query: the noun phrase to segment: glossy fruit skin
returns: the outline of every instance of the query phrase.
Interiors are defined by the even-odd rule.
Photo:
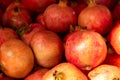
[[[109,42],[115,51],[116,53],[120,55],[120,44],[119,46],[120,41],[119,36],[120,38],[120,21],[116,22],[116,23],[108,35],[108,37],[107,37]]]
[[[15,3],[11,3],[7,8],[3,15],[2,19],[2,23],[4,26],[11,27],[15,29],[16,29],[22,26],[26,26],[30,24],[32,20],[32,19],[29,12],[28,11],[22,4],[18,2],[13,2]]]
[[[88,73],[88,76],[90,80],[119,80],[120,78],[120,68],[117,67],[112,65],[107,64],[103,64],[95,68]]]
[[[11,39],[7,41],[2,44],[0,48],[1,64],[0,62],[2,72],[4,73],[8,76],[14,78],[19,78],[17,79],[22,78],[23,78],[29,74],[32,69],[34,65],[34,56],[32,51],[30,47],[25,44],[25,43],[18,39]]]
[[[66,6],[62,6],[58,4],[53,4],[49,6],[48,6],[44,12],[44,20],[47,28],[52,31],[59,33],[63,33],[68,31],[71,24],[72,25],[76,25],[77,19],[77,17],[75,11],[70,7]]]
[[[85,30],[86,31],[77,31],[71,34],[67,39],[65,45],[65,56],[68,62],[70,62],[78,67],[79,69],[88,71],[99,65],[105,60],[107,53],[107,47],[105,42],[102,36],[98,33],[93,31],[89,31]]]
[[[45,9],[50,5],[56,2],[55,0],[21,0],[21,2],[25,7],[26,5],[26,8],[32,11],[37,12],[44,12]]]
[[[42,31],[35,33],[31,41],[31,48],[32,48],[35,55],[36,61],[37,59],[37,64],[44,67],[49,68],[50,68],[56,65],[62,60],[63,52],[64,49],[63,44],[61,40],[57,34],[51,31],[43,30],[45,31]]]
[[[80,28],[82,28],[95,31],[101,33],[99,34],[105,35],[111,30],[112,24],[112,15],[109,9],[106,7],[102,5],[94,4],[96,3],[92,3],[87,6],[89,7],[87,7],[83,10],[81,12],[78,17],[78,25],[82,27]]]
[[[65,62],[61,63],[57,65],[47,72],[45,74],[42,79],[43,80],[88,80],[87,76],[80,70],[74,65],[68,62]]]

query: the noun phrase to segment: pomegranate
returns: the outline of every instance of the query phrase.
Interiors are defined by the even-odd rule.
[[[119,0],[94,0],[95,3],[106,6],[108,8],[111,10],[114,8],[118,1]],[[88,3],[89,5],[90,0],[85,0],[87,4]]]
[[[43,75],[48,71],[50,70],[45,68],[40,68],[42,69],[39,69],[34,72],[30,74],[25,78],[23,79],[26,80],[42,80]]]
[[[0,63],[2,72],[6,74],[8,76],[14,78],[23,78],[29,74],[33,68],[34,64],[34,56],[32,51],[31,48],[22,41],[18,39],[12,39],[14,38],[10,39],[6,41],[1,45],[0,50],[1,61]]]
[[[77,19],[76,13],[75,12],[71,7],[67,6],[67,1],[63,0],[60,0],[59,4],[53,4],[47,7],[44,12],[44,20],[47,28],[52,31],[59,33],[63,33],[68,31],[71,24],[72,25],[76,25]]]
[[[57,65],[50,70],[44,74],[42,80],[88,80],[87,76],[79,69],[74,65],[70,63],[66,62],[62,62],[64,63],[61,63]]]
[[[32,36],[31,44],[31,48],[32,48],[35,55],[35,59],[37,60],[38,65],[48,68],[50,68],[58,64],[62,59],[63,51],[64,49],[63,44],[61,40],[57,34],[51,31],[43,30],[45,31],[40,31],[34,34],[33,38]]]
[[[36,18],[36,22],[41,24],[46,27],[44,19],[44,14],[40,14],[42,13],[38,14]]]
[[[4,27],[3,29],[1,26],[0,31],[0,47],[2,44],[3,43],[8,40],[12,38],[19,38],[17,34],[13,29]]]
[[[83,1],[85,0],[68,0],[68,6],[72,7],[76,13],[77,15],[78,16],[81,11],[86,7],[87,7],[87,4]]]
[[[77,31],[69,35],[69,36],[66,41],[65,46],[65,56],[68,62],[70,62],[75,65],[82,70],[84,70],[88,71],[99,65],[105,60],[107,53],[107,47],[105,41],[102,36],[98,33],[93,31],[85,30],[81,31]]]
[[[39,31],[47,29],[39,23],[32,23],[27,27],[22,27],[17,30],[18,33],[23,41],[28,45],[30,45],[31,40],[34,34]]]
[[[32,19],[29,12],[28,11],[22,4],[18,2],[13,2],[15,3],[11,3],[7,8],[3,15],[3,17],[2,22],[4,26],[8,26],[16,29],[17,28],[21,27],[22,26],[26,26],[30,23],[31,23],[32,20],[30,19]]]
[[[97,4],[95,2],[91,2],[88,6],[89,7],[87,7],[83,10],[81,12],[78,17],[78,25],[82,27],[83,28],[87,28],[85,29],[92,30],[98,32],[103,35],[105,35],[111,30],[112,24],[112,15],[110,11],[106,6]]]
[[[16,80],[16,79],[9,77],[5,75],[3,74],[5,73],[0,73],[0,80]]]
[[[108,37],[107,37],[109,42],[115,51],[116,53],[120,55],[120,44],[119,46],[120,41],[119,36],[120,38],[120,30],[119,32],[120,28],[120,21],[117,21],[115,25],[114,25],[112,29],[108,35]]]
[[[104,62],[104,63],[116,66],[120,68],[120,55],[119,55],[115,53],[111,54],[108,54]]]
[[[119,80],[120,78],[120,68],[116,67],[116,66],[105,64],[103,64],[95,68],[91,71],[88,73],[88,76],[90,80]]]
[[[44,11],[46,8],[47,7],[52,4],[56,2],[56,0],[21,0],[21,2],[25,7],[26,5],[26,8],[34,12],[44,12]]]

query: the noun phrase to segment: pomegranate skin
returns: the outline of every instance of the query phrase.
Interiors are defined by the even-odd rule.
[[[105,35],[111,30],[112,24],[112,15],[109,9],[106,7],[105,6],[92,3],[93,4],[89,4],[88,7],[87,7],[82,11],[81,12],[78,17],[78,25],[82,27],[83,28],[87,28],[85,29],[92,30],[98,32],[103,35]]]
[[[34,55],[35,53],[35,58],[37,62],[37,64],[46,68],[51,68],[56,65],[62,60],[63,54],[64,49],[63,44],[61,40],[57,34],[51,31],[43,30],[45,31],[40,31],[34,34],[34,36],[33,36],[30,44],[32,49],[33,49]]]
[[[32,11],[37,12],[44,12],[45,9],[50,5],[56,2],[56,0],[21,0],[21,2],[25,7],[26,5],[26,8]]]
[[[107,53],[107,47],[105,42],[101,35],[99,33],[91,31],[78,31],[73,33],[67,38],[65,48],[65,56],[67,60],[67,61],[72,63],[82,70],[84,70],[88,71],[99,65],[105,60]]]
[[[0,57],[1,61],[0,63],[2,72],[6,74],[6,75],[10,77],[20,79],[18,78],[23,78],[29,74],[30,72],[31,71],[32,71],[34,64],[34,56],[32,51],[30,47],[20,40],[18,39],[10,39],[6,41],[1,45],[0,50]]]
[[[48,6],[45,11],[44,14],[44,20],[47,28],[52,31],[60,33],[65,32],[69,29],[70,25],[75,25],[77,21],[77,19],[75,11],[71,8],[67,6],[62,6],[58,4],[53,4],[49,6]]]
[[[119,46],[120,40],[120,21],[116,22],[116,23],[108,35],[107,38],[112,47],[119,56],[120,54],[120,44]]]
[[[4,26],[6,26],[16,29],[20,28],[22,26],[27,26],[32,22],[32,18],[29,12],[25,7],[25,5],[24,7],[21,3],[17,2],[14,2],[10,4],[7,8],[3,15],[2,20],[3,27]]]
[[[88,73],[89,80],[119,80],[120,78],[120,68],[119,68],[115,66],[106,64],[103,64],[95,68]]]

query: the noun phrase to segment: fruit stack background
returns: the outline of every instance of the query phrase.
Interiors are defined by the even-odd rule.
[[[120,0],[0,0],[0,80],[120,80],[120,23]]]

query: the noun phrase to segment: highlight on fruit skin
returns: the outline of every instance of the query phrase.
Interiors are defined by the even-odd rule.
[[[120,80],[120,68],[119,68],[116,66],[107,64],[103,64],[101,65],[100,65],[92,70],[88,73],[88,78],[91,80]]]
[[[88,30],[84,30],[82,31],[78,31],[74,32],[68,36],[68,37],[65,44],[65,56],[67,61],[77,66],[79,69],[84,70],[90,71],[90,70],[99,65],[104,61],[107,55],[107,47],[106,43],[104,39],[100,34],[100,33]]]
[[[54,67],[47,72],[45,74],[42,79],[43,80],[88,80],[87,76],[79,69],[74,65],[68,62],[63,62],[59,64]]]

